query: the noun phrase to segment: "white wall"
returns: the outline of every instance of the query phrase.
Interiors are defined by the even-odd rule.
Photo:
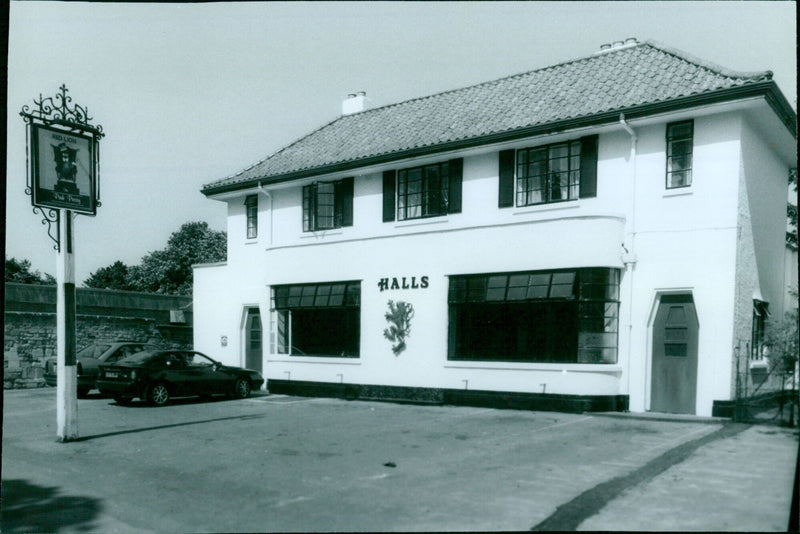
[[[533,207],[497,209],[498,150],[575,139],[588,133],[552,136],[432,158],[420,158],[390,168],[402,168],[464,155],[463,213],[429,219],[382,223],[382,172],[386,166],[353,173],[317,177],[320,181],[354,175],[354,226],[324,232],[302,233],[301,186],[310,180],[270,188],[271,202],[263,193],[259,198],[259,238],[245,240],[244,196],[229,200],[228,266],[196,269],[195,345],[232,363],[243,362],[240,334],[244,308],[258,302],[267,326],[270,284],[357,280],[362,282],[360,359],[293,357],[265,353],[266,378],[395,385],[580,394],[629,394],[632,411],[649,409],[650,323],[658,293],[685,290],[693,293],[700,324],[697,413],[710,416],[713,399],[730,399],[737,223],[742,125],[740,113],[696,116],[692,188],[665,191],[665,121],[644,125],[633,123],[638,138],[635,162],[631,161],[631,138],[621,127],[604,129],[599,137],[598,198]],[[623,242],[636,260],[622,276],[619,330],[619,357],[616,365],[472,363],[447,361],[447,275],[598,266],[624,269]],[[406,351],[395,357],[382,333],[387,324],[383,317],[389,299],[411,302],[416,310]],[[379,292],[380,277],[429,277],[429,288]],[[229,347],[219,348],[219,335],[228,335]],[[769,159],[769,155],[757,149],[751,159]],[[771,232],[769,216],[760,231]],[[264,348],[270,347],[266,328]]]

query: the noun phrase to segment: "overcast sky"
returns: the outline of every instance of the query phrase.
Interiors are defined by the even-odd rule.
[[[132,266],[147,253],[164,247],[170,234],[186,221],[206,220],[214,229],[225,229],[225,204],[206,199],[199,191],[204,184],[232,175],[335,118],[347,93],[365,91],[375,107],[478,83],[589,55],[605,43],[630,37],[653,40],[731,69],[743,71],[770,70],[787,99],[796,108],[796,39],[794,2],[697,2],[349,3],[284,3],[119,4],[67,2],[12,2],[10,8],[8,80],[6,255],[31,260],[34,268],[55,275],[56,256],[39,215],[34,215],[25,188],[25,130],[19,111],[40,95],[54,96],[62,82],[107,134],[101,141],[101,203],[96,217],[79,216],[76,225],[76,280],[79,285],[95,270],[120,260]]]

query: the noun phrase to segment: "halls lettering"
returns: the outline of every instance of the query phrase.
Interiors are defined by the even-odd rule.
[[[419,288],[424,289],[429,287],[429,276],[420,276],[419,281],[415,275],[411,277],[389,278],[381,278],[378,283],[379,288],[381,292],[386,290],[417,289]]]

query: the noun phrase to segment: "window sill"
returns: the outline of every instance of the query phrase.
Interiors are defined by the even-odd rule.
[[[552,203],[530,206],[518,207],[513,213],[514,216],[533,214],[552,211],[561,211],[565,210],[576,209],[580,207],[580,203],[577,201],[566,201],[564,202]]]
[[[469,369],[490,370],[513,371],[558,372],[565,374],[568,373],[600,373],[621,375],[623,368],[617,364],[554,363],[518,362],[470,362],[466,361],[460,362],[450,360],[444,367],[452,369]]]
[[[449,222],[449,218],[432,217],[430,218],[426,218],[407,220],[401,222],[397,222],[394,226],[396,228],[403,228],[408,227],[429,225],[440,224],[445,224]]]
[[[359,357],[307,357],[283,355],[279,355],[275,358],[268,358],[266,363],[294,363],[317,364],[324,364],[347,365],[360,366],[361,362]]]
[[[300,235],[299,239],[303,240],[314,239],[319,239],[331,236],[337,236],[345,234],[341,229],[333,229],[331,230],[321,230],[308,232],[304,232]]]
[[[690,187],[668,190],[661,196],[664,198],[683,196],[689,196],[693,194],[693,192]]]
[[[258,238],[248,238],[244,243],[244,245],[254,245],[258,244]]]

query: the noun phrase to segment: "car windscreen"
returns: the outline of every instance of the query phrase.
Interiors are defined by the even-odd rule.
[[[77,352],[77,358],[98,358],[106,351],[110,348],[111,344],[94,344],[86,346]]]

